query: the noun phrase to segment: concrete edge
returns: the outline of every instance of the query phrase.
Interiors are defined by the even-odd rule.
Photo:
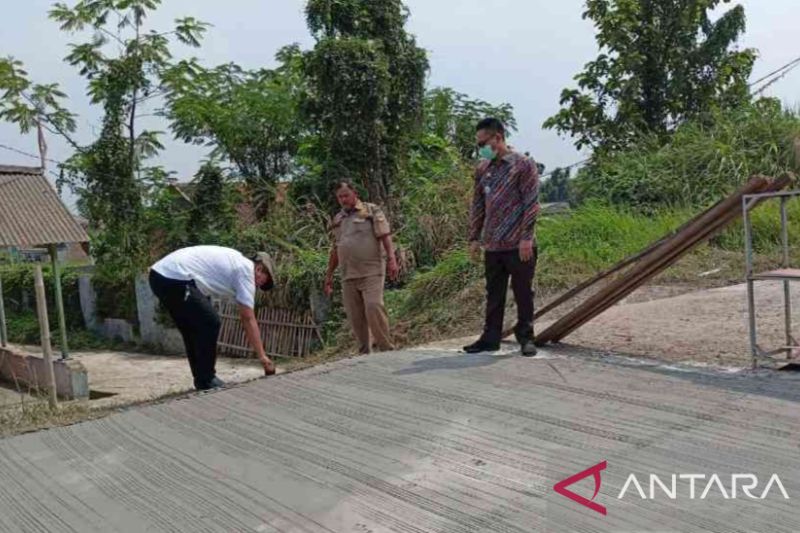
[[[47,389],[45,378],[43,358],[35,355],[19,353],[11,350],[10,347],[0,348],[0,380],[18,386],[38,391]],[[55,378],[57,395],[63,399],[71,400],[80,399],[89,399],[89,392],[88,373],[83,364],[76,360],[62,360],[58,359],[53,361],[53,367]]]

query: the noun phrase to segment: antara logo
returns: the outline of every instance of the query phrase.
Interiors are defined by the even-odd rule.
[[[556,492],[590,509],[603,515],[607,515],[607,508],[593,501],[597,495],[601,487],[601,479],[600,472],[606,469],[607,465],[607,460],[602,462],[559,482],[553,487]],[[594,477],[595,487],[591,500],[585,498],[567,489],[567,487],[591,475]]]
[[[715,474],[708,476],[704,474],[672,474],[669,482],[665,482],[655,474],[649,474],[649,493],[645,493],[640,482],[634,474],[630,474],[617,498],[622,499],[630,489],[635,491],[641,499],[656,499],[656,486],[660,487],[660,491],[668,498],[673,500],[678,499],[679,487],[689,491],[684,495],[690,499],[699,499],[704,500],[712,492],[718,493],[725,499],[734,499],[741,498],[741,494],[750,499],[765,499],[773,488],[779,491],[784,499],[790,499],[780,479],[777,474],[773,474],[761,492],[760,496],[751,492],[759,486],[759,481],[757,476],[753,474],[732,474],[730,478],[730,484],[726,487],[719,475]],[[688,479],[688,483],[678,483],[679,479],[683,482]],[[697,489],[703,488],[702,493]]]
[[[634,474],[630,474],[616,499],[622,499],[631,495],[647,500],[653,500],[660,496],[676,501],[681,496],[691,500],[698,499],[704,500],[712,493],[718,494],[724,499],[765,499],[771,492],[778,493],[785,499],[791,499],[777,474],[772,474],[768,481],[761,490],[758,478],[755,474],[731,474],[729,484],[723,483],[723,478],[716,474],[671,474],[667,479],[651,473],[644,484]],[[599,492],[602,482],[600,473],[607,468],[607,460],[563,480],[554,485],[554,491],[587,508],[603,515],[607,515],[607,508],[594,501]],[[590,476],[593,476],[595,488],[592,497],[588,499],[566,488]],[[649,490],[645,491],[646,486]]]

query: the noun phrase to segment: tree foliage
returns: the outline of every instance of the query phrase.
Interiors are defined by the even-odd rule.
[[[800,117],[797,112],[782,109],[781,103],[773,99],[760,99],[753,103],[735,109],[714,111],[710,121],[692,120],[679,125],[666,145],[654,135],[645,136],[627,150],[617,152],[595,160],[580,171],[573,181],[578,200],[598,199],[617,205],[629,205],[649,210],[670,206],[705,206],[730,193],[753,174],[776,176],[788,171],[797,172],[800,166],[797,159],[795,143],[800,136]]]
[[[570,175],[571,173],[569,168],[556,168],[547,179],[543,180],[540,187],[540,198],[542,202],[567,202],[571,200],[570,181]]]
[[[301,99],[305,92],[305,80],[301,68],[301,53],[298,45],[291,45],[280,50],[276,56],[280,64],[278,68],[247,71],[233,63],[205,69],[195,60],[181,61],[167,71],[164,78],[168,93],[164,114],[170,120],[172,130],[176,137],[186,142],[212,146],[211,158],[225,158],[234,164],[239,173],[251,187],[258,211],[263,214],[272,198],[274,187],[279,180],[291,178],[296,170],[295,157],[307,126],[299,117]]]
[[[118,75],[124,77],[127,83],[121,103],[130,144],[131,157],[151,155],[161,147],[158,142],[156,132],[146,131],[136,132],[137,108],[145,102],[164,93],[160,89],[160,76],[171,60],[170,36],[182,43],[197,47],[208,25],[191,17],[177,19],[173,30],[168,32],[146,31],[145,25],[147,16],[161,4],[161,0],[82,0],[72,7],[56,2],[50,12],[50,18],[59,23],[62,30],[72,34],[84,31],[92,32],[87,42],[69,44],[70,51],[64,60],[79,69],[80,74],[87,79],[89,96],[93,104],[104,104],[110,93],[119,91]]]
[[[120,278],[170,249],[197,243],[214,243],[247,249],[281,249],[293,278],[315,286],[319,281],[308,265],[323,272],[327,248],[326,209],[313,201],[294,204],[298,191],[311,192],[302,196],[330,200],[329,183],[340,178],[352,178],[367,197],[394,210],[392,220],[402,249],[420,265],[430,265],[463,239],[476,122],[489,114],[503,119],[512,131],[516,126],[510,104],[495,106],[447,88],[425,92],[426,54],[404,28],[409,14],[401,0],[309,0],[306,19],[317,44],[310,52],[291,44],[278,51],[276,68],[245,69],[234,64],[205,67],[197,59],[177,60],[172,56],[176,44],[198,45],[207,25],[191,18],[181,19],[168,31],[152,30],[149,21],[162,0],[79,0],[54,6],[49,15],[67,32],[79,35],[65,57],[86,79],[89,100],[104,111],[100,135],[85,147],[74,143],[75,153],[65,166],[62,183],[79,193],[79,209],[91,222],[93,252],[101,269]],[[0,85],[6,96],[0,105],[2,118],[16,122],[25,132],[41,123],[57,134],[75,132],[75,118],[63,107],[66,100],[56,85],[35,85],[19,63],[11,59],[0,62]],[[161,151],[160,132],[141,129],[141,117],[153,114],[168,119],[171,133],[184,142],[210,147],[210,160],[225,163],[224,170],[214,164],[202,166],[190,192],[170,185],[170,173],[148,161]],[[236,223],[232,197],[242,195],[237,201],[253,201],[263,218],[248,228]],[[292,180],[292,197],[272,205],[276,183]]]
[[[387,203],[407,161],[409,147],[421,127],[425,81],[428,65],[425,51],[416,45],[415,39],[404,30],[409,13],[400,0],[309,0],[306,10],[308,25],[317,42],[304,63],[310,86],[307,108],[319,138],[313,152],[321,163],[322,181],[328,184],[338,179],[349,178],[360,183],[368,192],[373,201]]]
[[[100,265],[110,270],[136,266],[144,259],[143,212],[144,178],[161,176],[161,169],[144,167],[143,162],[163,148],[158,138],[158,132],[137,129],[137,121],[142,107],[148,101],[163,94],[161,76],[171,62],[170,38],[196,47],[207,25],[190,17],[176,20],[173,32],[159,32],[145,29],[146,17],[161,4],[161,0],[83,0],[71,7],[57,2],[50,12],[50,17],[59,23],[62,30],[71,33],[87,31],[92,33],[88,41],[72,44],[65,60],[77,68],[87,81],[88,95],[92,103],[102,105],[104,110],[103,126],[99,139],[87,147],[80,147],[65,166],[66,173],[62,181],[81,194],[81,205],[95,233],[93,240],[93,254]]]
[[[516,131],[517,127],[512,105],[506,103],[496,106],[479,99],[471,99],[465,94],[456,91],[450,88],[435,88],[427,92],[424,103],[424,123],[426,132],[437,136],[449,142],[465,160],[475,158],[475,126],[482,118],[493,117],[500,119],[510,132]]]
[[[76,128],[75,116],[62,105],[66,95],[54,84],[36,84],[31,82],[21,63],[11,57],[0,61],[0,90],[4,91],[0,109],[0,118],[17,124],[23,134],[38,126],[64,137],[77,151],[63,166],[59,186],[68,185],[79,194],[79,208],[88,217],[93,233],[93,252],[99,264],[110,271],[136,265],[143,258],[143,197],[146,191],[145,179],[157,180],[165,174],[159,167],[145,167],[142,162],[163,148],[159,140],[159,132],[137,129],[137,121],[146,102],[163,95],[162,76],[172,61],[171,40],[197,47],[208,25],[190,17],[175,20],[174,30],[163,32],[145,28],[147,16],[161,4],[161,0],[81,0],[71,7],[63,3],[55,3],[49,13],[50,18],[58,23],[61,30],[71,34],[88,32],[87,41],[70,44],[65,61],[76,68],[87,81],[87,92],[92,104],[102,105],[104,112],[103,125],[99,138],[88,146],[81,146],[71,137]]]
[[[72,139],[71,135],[76,129],[75,115],[66,109],[63,102],[68,96],[55,84],[38,84],[31,81],[21,62],[12,57],[0,58],[0,90],[2,94],[0,101],[0,119],[16,124],[24,135],[40,125],[45,129],[63,136],[76,147],[77,145]]]
[[[577,148],[589,147],[603,151],[613,151],[627,146],[642,134],[656,134],[664,141],[665,134],[687,119],[706,115],[711,111],[736,107],[750,100],[747,83],[755,58],[754,50],[737,50],[732,48],[745,29],[745,15],[742,6],[732,7],[713,22],[709,12],[731,0],[587,0],[584,16],[595,23],[600,55],[575,77],[578,89],[564,89],[559,100],[563,108],[543,125],[574,137]]]
[[[131,268],[137,266],[137,262],[144,252],[145,239],[142,231],[143,211],[141,185],[135,177],[130,141],[124,136],[124,97],[130,82],[124,72],[116,72],[124,69],[124,64],[116,64],[110,68],[104,96],[105,112],[102,131],[98,140],[73,160],[80,168],[85,211],[90,221],[98,225],[100,229],[93,240],[93,254],[98,264],[107,269]]]
[[[221,168],[212,163],[206,163],[199,171],[195,179],[196,187],[193,196],[193,205],[190,211],[188,223],[188,233],[191,244],[212,244],[219,243],[224,235],[228,234],[234,227],[234,216],[232,208],[227,199],[225,187],[225,179]]]

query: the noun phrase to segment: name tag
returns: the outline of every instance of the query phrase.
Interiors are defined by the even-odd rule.
[[[360,218],[357,218],[353,220],[353,223],[360,224],[360,223],[364,223],[368,220]]]

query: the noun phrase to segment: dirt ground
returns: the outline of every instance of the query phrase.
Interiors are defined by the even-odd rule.
[[[616,353],[692,365],[744,368],[752,365],[749,341],[746,284],[735,284],[720,287],[722,279],[684,283],[653,284],[641,287],[617,305],[609,309],[568,336],[561,342],[600,352]],[[759,347],[768,351],[785,346],[783,288],[781,282],[761,282],[756,285],[756,303]],[[450,341],[442,340],[449,348],[454,343],[468,343],[476,338],[482,327],[482,309],[467,320]],[[535,331],[540,332],[569,311],[576,303],[570,302],[551,311],[535,323]],[[792,322],[800,327],[800,287],[794,287],[792,298]],[[505,324],[508,329],[513,325],[516,314],[513,298],[509,293]],[[786,361],[782,356],[763,363],[770,367],[780,366]],[[536,300],[538,309],[559,294],[552,294]],[[483,306],[483,296],[479,295],[473,305]]]
[[[19,404],[23,402],[32,400],[31,396],[25,392],[19,392],[13,384],[0,383],[0,412],[5,408],[15,407]]]
[[[687,292],[690,288],[682,286],[643,288],[629,297],[626,303],[613,307],[567,337],[563,342],[603,351],[618,352],[676,362],[736,367],[745,367],[751,365],[747,308],[746,285],[740,284],[727,287]],[[783,285],[779,282],[760,282],[755,287],[759,346],[771,350],[785,345],[783,313]],[[792,297],[794,325],[800,320],[800,292],[796,288]],[[548,322],[542,321],[537,327],[538,332],[547,326]]]
[[[166,396],[185,393],[193,390],[193,383],[187,360],[184,356],[160,356],[136,353],[104,351],[73,352],[71,356],[81,362],[87,370],[92,398],[89,403],[92,408],[105,408],[154,400]],[[217,375],[228,384],[242,383],[263,377],[263,368],[257,360],[220,357],[217,362]],[[13,397],[16,391],[12,392],[7,389],[1,397],[8,404],[21,400]],[[35,347],[23,347],[17,346],[16,350],[37,354],[41,351]]]

